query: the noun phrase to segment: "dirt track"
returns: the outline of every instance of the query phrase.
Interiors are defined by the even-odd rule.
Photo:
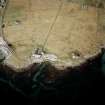
[[[58,11],[61,1],[57,0],[10,0],[9,6],[7,12],[6,11],[5,24],[6,24],[5,31],[5,36],[9,42],[11,42],[13,45],[16,53],[14,54],[17,58],[12,57],[9,61],[11,63],[18,66],[23,66],[29,57],[34,48],[38,47],[38,46],[42,47],[46,38],[46,36],[48,32]],[[89,6],[89,8],[87,9],[81,9],[81,5],[80,4],[68,2],[67,0],[63,0],[63,5],[54,25],[50,33],[50,36],[47,42],[45,47],[46,51],[56,54],[59,57],[64,60],[71,58],[71,52],[77,50],[84,56],[93,54],[97,52],[105,39],[105,34],[104,36],[103,31],[97,31],[99,25],[97,24],[98,18],[97,8]]]

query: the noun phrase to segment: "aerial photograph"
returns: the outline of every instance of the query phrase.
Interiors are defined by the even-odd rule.
[[[101,103],[105,104],[104,98],[105,96],[105,0],[0,0],[0,97],[1,103],[13,104],[38,105],[73,105],[77,104],[84,105],[94,105],[98,104],[101,105]]]

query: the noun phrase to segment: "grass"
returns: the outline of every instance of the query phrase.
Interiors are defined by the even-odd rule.
[[[98,35],[96,35],[97,27],[97,8],[93,7],[89,7],[89,9],[87,10],[81,10],[80,8],[80,4],[76,3],[71,3],[64,0],[63,6],[58,17],[50,34],[50,36],[45,47],[45,52],[47,52],[52,53],[56,55],[62,60],[72,59],[71,58],[71,52],[75,50],[81,51],[82,55],[93,54],[98,51],[100,45],[105,38],[105,36],[100,35],[101,33]],[[54,18],[58,10],[58,5],[59,7],[60,2],[56,2],[56,0],[41,0],[31,1],[32,3],[31,7],[29,7],[28,2],[28,0],[22,0],[20,5],[18,0],[13,1],[13,3],[11,3],[6,14],[5,23],[6,23],[5,32],[5,36],[14,46],[17,54],[13,56],[17,56],[19,59],[20,57],[19,65],[22,65],[27,59],[35,48],[39,47],[41,48],[43,47],[43,43],[46,37],[48,30],[51,25]],[[18,25],[14,24],[15,20],[19,20],[23,22],[22,23]],[[17,60],[12,59],[13,64],[17,64]],[[47,9],[50,5],[52,8]],[[83,4],[84,0],[83,1],[81,0]]]
[[[5,24],[10,25],[15,24],[15,21],[18,20],[23,20],[24,18],[24,14],[23,16],[24,12],[23,14],[24,8],[22,7],[9,7],[9,9],[7,11],[8,15],[7,13],[5,17],[7,17],[5,19],[7,23]]]

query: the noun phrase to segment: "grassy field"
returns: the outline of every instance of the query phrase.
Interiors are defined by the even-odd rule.
[[[4,30],[5,32],[5,36],[9,42],[13,44],[13,48],[15,52],[12,56],[8,61],[10,63],[18,67],[23,66],[27,64],[27,60],[30,56],[35,47],[36,48],[40,46],[42,47],[46,39],[46,37],[53,23],[62,1],[62,6],[60,10],[56,20],[52,28],[45,46],[45,50],[48,52],[56,54],[61,60],[71,60],[71,55],[73,51],[78,51],[80,52],[82,56],[93,55],[99,50],[101,45],[103,45],[104,39],[105,41],[105,36],[104,31],[100,31],[104,26],[102,21],[100,21],[100,19],[104,21],[103,16],[101,12],[105,10],[99,9],[93,6],[88,6],[88,8],[81,8],[81,4],[79,3],[74,2],[70,2],[70,0],[19,0],[10,0],[10,1],[7,12],[6,13],[5,20],[5,24],[6,26]]]

